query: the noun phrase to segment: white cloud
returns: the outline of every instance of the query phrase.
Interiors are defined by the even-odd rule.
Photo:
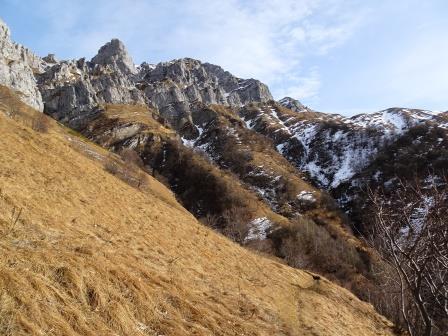
[[[448,50],[448,45],[443,41],[446,41],[446,35],[442,29],[430,34],[424,34],[421,36],[416,36],[412,44],[403,49],[399,54],[394,57],[387,70],[390,70],[390,79],[387,84],[387,88],[394,94],[400,97],[408,97],[406,104],[413,104],[418,101],[425,101],[430,102],[443,108],[443,103],[447,109],[446,98],[448,90],[448,64],[447,60]]]
[[[256,1],[236,0],[186,0],[181,2],[172,0],[160,1],[128,0],[41,0],[37,9],[49,26],[47,34],[41,37],[50,52],[63,50],[63,57],[92,57],[101,45],[114,37],[122,38],[137,61],[157,61],[180,57],[192,57],[220,65],[238,76],[257,78],[267,83],[278,97],[284,93],[290,93],[299,98],[317,96],[321,81],[316,67],[309,74],[301,66],[303,58],[309,55],[321,55],[345,42],[359,26],[364,13],[354,0],[260,0]]]
[[[311,100],[318,98],[319,89],[321,88],[321,81],[319,73],[316,68],[310,71],[306,76],[293,76],[288,80],[289,85],[284,92],[284,96],[293,97],[300,100],[304,99]]]

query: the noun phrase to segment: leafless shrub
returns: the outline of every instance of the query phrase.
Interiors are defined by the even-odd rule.
[[[291,222],[292,226],[283,228],[274,232],[271,237],[279,247],[280,254],[283,255],[287,263],[294,267],[311,269],[328,274],[335,274],[340,281],[349,280],[351,274],[362,268],[362,262],[356,249],[341,239],[332,237],[324,227],[316,224],[313,220],[304,218],[299,218]]]
[[[155,179],[161,183],[169,189],[171,188],[171,186],[168,178],[163,175],[155,169],[152,170],[152,175]]]
[[[129,165],[140,167],[140,168],[144,166],[144,164],[141,158],[138,153],[134,150],[129,148],[125,148],[121,150],[120,155],[124,162]]]
[[[148,176],[144,170],[136,165],[140,163],[136,156],[138,154],[132,150],[126,151],[121,151],[123,161],[116,158],[112,155],[109,155],[106,159],[104,163],[104,169],[111,174],[116,176],[128,184],[140,190],[144,190],[148,188],[149,184]],[[141,166],[143,167],[143,163]]]
[[[207,226],[212,228],[214,229],[218,229],[219,227],[219,217],[216,215],[208,213],[208,214],[200,219],[200,222]]]
[[[249,224],[252,218],[252,214],[246,208],[234,207],[224,211],[221,217],[223,222],[224,230],[224,234],[236,242],[243,243],[249,232]]]
[[[31,126],[34,131],[42,133],[47,133],[49,129],[49,120],[47,116],[42,113],[37,112],[33,117],[31,122]]]
[[[383,275],[384,282],[396,284],[389,290],[398,292],[401,321],[406,327],[410,335],[443,335],[448,327],[448,228],[447,224],[448,212],[448,191],[445,184],[427,186],[423,188],[417,183],[401,182],[400,188],[392,195],[385,196],[380,190],[369,192],[375,215],[372,232],[369,241],[372,246],[376,248],[382,258],[390,267],[394,271]]]
[[[149,186],[149,182],[147,174],[143,170],[139,170],[136,176],[136,178],[137,188],[141,190],[147,189]]]
[[[104,169],[108,172],[113,175],[117,175],[119,171],[119,166],[115,159],[114,159],[112,155],[109,155],[105,160],[104,165]]]

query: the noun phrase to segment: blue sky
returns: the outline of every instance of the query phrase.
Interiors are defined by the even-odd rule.
[[[245,78],[253,77],[266,82],[277,100],[288,94],[317,110],[351,115],[363,112],[371,112],[394,106],[412,107],[434,110],[448,110],[448,0],[204,0],[153,0],[38,0],[0,0],[0,16],[11,28],[14,40],[28,47],[41,56],[54,52],[60,60],[83,57],[91,58],[104,43],[115,37],[124,41],[136,63],[147,61],[151,63],[183,57],[190,57],[220,65],[236,75]]]

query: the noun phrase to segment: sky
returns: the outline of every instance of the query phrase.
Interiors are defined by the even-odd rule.
[[[42,56],[53,53],[60,59],[92,58],[100,47],[112,38],[119,38],[125,43],[136,64],[143,62],[154,63],[185,57],[189,57],[219,65],[239,77],[258,79],[267,84],[276,100],[289,95],[316,110],[351,115],[399,106],[441,111],[448,110],[448,1],[444,0],[158,0],[0,0],[0,16],[11,29],[13,39]]]

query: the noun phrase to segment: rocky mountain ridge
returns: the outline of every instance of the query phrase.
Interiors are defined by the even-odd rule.
[[[443,129],[448,129],[446,122],[441,115],[435,114],[429,111],[403,108],[392,108],[369,114],[360,114],[352,117],[316,112],[304,107],[300,113],[292,113],[290,109],[282,108],[292,106],[289,101],[282,100],[280,103],[256,104],[249,105],[240,109],[239,113],[248,127],[272,139],[280,153],[302,171],[307,172],[312,180],[321,187],[331,190],[338,187],[341,183],[346,182],[368,165],[376,156],[379,150],[393,142],[412,128],[420,124],[429,123],[434,124]]]
[[[89,61],[83,59],[67,61],[57,61],[53,54],[41,59],[11,41],[9,30],[3,23],[1,41],[6,47],[2,49],[2,63],[8,65],[8,73],[19,74],[23,77],[11,78],[3,75],[4,84],[22,92],[24,101],[40,109],[44,106],[45,113],[77,130],[85,130],[103,111],[106,104],[137,105],[147,105],[156,120],[175,129],[185,146],[197,149],[206,154],[214,163],[225,169],[235,170],[234,163],[224,162],[225,152],[222,141],[238,152],[242,137],[255,131],[271,141],[273,148],[298,170],[295,174],[315,186],[331,191],[350,182],[353,177],[360,173],[374,161],[379,152],[413,127],[422,123],[439,123],[439,127],[446,128],[446,122],[427,111],[413,109],[393,108],[375,113],[346,117],[314,111],[288,96],[275,103],[266,85],[254,79],[239,79],[218,66],[187,58],[151,65],[147,63],[135,66],[123,43],[115,38],[99,49],[98,54]],[[277,211],[286,204],[284,200],[280,202],[275,190],[282,185],[276,175],[261,167],[247,167],[243,174],[255,174],[265,185],[258,185],[252,177],[251,188]],[[224,114],[231,117],[223,124],[218,122],[220,114],[207,107],[212,105],[229,107]],[[13,62],[7,61],[14,50],[23,56]],[[246,147],[238,156],[249,158],[253,149]],[[218,123],[224,128],[219,130]]]
[[[47,65],[44,72],[37,76],[39,89],[45,102],[45,112],[75,128],[79,128],[82,120],[94,114],[98,107],[103,104],[144,104],[157,108],[162,118],[174,128],[179,129],[191,121],[191,105],[195,103],[218,104],[229,106],[242,106],[253,101],[267,101],[273,99],[266,85],[254,79],[240,79],[223,70],[221,67],[187,58],[160,63],[154,66],[145,63],[136,67],[122,42],[114,39],[99,49],[98,54],[90,61],[82,60],[62,61]]]

